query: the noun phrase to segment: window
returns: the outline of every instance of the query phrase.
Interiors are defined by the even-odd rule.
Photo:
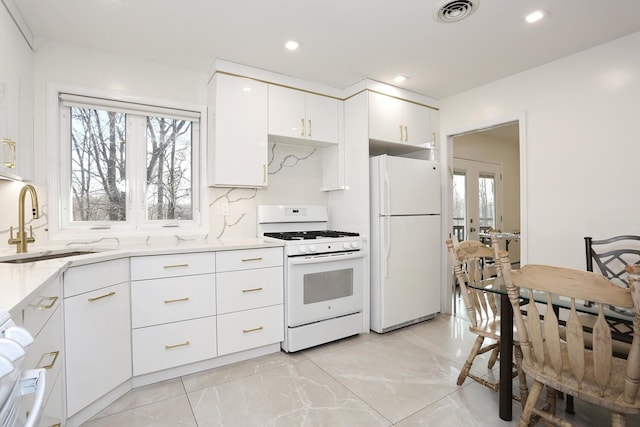
[[[177,227],[183,232],[205,232],[199,207],[203,205],[199,186],[200,118],[202,111],[197,108],[193,110],[161,107],[151,104],[58,92],[59,126],[59,155],[60,172],[58,176],[59,204],[52,214],[52,232],[79,234],[84,230],[109,230],[117,232],[153,234],[178,234]]]

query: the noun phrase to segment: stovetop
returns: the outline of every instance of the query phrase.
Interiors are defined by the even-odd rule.
[[[288,241],[301,240],[310,240],[326,238],[332,238],[355,237],[359,236],[359,233],[355,232],[349,232],[330,230],[321,230],[317,231],[300,231],[278,232],[265,232],[264,236]]]

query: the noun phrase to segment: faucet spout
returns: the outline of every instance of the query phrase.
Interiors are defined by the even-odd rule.
[[[34,219],[39,218],[39,208],[37,194],[35,189],[32,185],[28,184],[21,189],[18,200],[18,216],[19,224],[16,238],[13,237],[13,230],[11,226],[10,237],[7,243],[17,245],[17,253],[27,253],[27,244],[35,242],[32,231],[32,227],[30,226],[29,236],[26,235],[25,224],[25,206],[27,193],[30,193],[32,208],[32,215]]]

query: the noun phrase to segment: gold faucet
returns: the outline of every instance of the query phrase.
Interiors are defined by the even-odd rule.
[[[37,195],[35,188],[32,185],[28,184],[21,189],[18,200],[19,228],[15,239],[13,235],[13,227],[10,227],[10,237],[7,243],[17,245],[17,253],[27,253],[27,244],[35,242],[32,231],[32,226],[29,226],[29,237],[26,236],[25,227],[25,201],[27,192],[30,192],[31,197],[33,218],[35,219],[39,218],[39,211]]]

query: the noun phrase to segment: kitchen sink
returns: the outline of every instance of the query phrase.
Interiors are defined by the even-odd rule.
[[[73,251],[69,252],[54,253],[38,254],[34,254],[33,256],[29,256],[29,254],[25,254],[17,258],[10,259],[6,260],[0,260],[0,263],[7,263],[18,264],[34,262],[38,261],[55,259],[73,256],[89,254],[94,253],[94,251]]]

